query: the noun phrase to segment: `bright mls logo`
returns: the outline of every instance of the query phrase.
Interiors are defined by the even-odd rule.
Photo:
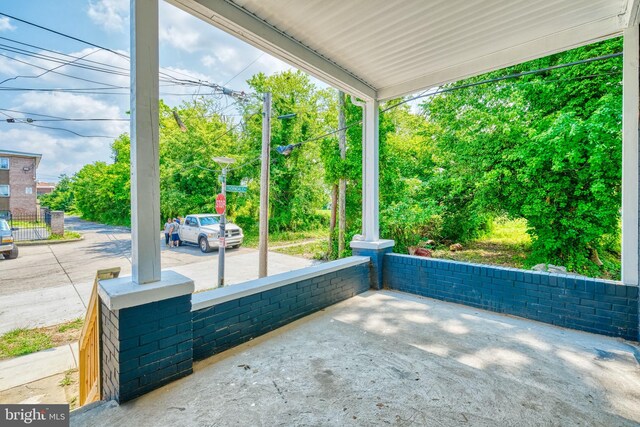
[[[28,426],[56,427],[69,426],[69,405],[57,404],[59,405],[51,405],[41,404],[37,405],[29,404],[13,404],[9,405],[0,405],[0,425],[9,427],[30,425]]]

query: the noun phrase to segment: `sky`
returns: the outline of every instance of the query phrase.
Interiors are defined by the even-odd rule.
[[[37,172],[39,181],[56,181],[60,174],[73,174],[86,164],[99,160],[110,162],[110,145],[114,138],[129,129],[128,121],[45,121],[53,118],[89,118],[126,119],[129,108],[128,89],[117,89],[129,85],[128,70],[128,59],[0,15],[0,126],[0,149],[41,153],[42,159]],[[259,72],[270,74],[292,68],[283,62],[160,0],[160,64],[162,73],[183,79],[188,78],[222,84],[235,90],[249,90],[245,80]],[[129,55],[129,0],[23,0],[0,2],[0,12]],[[161,98],[170,105],[178,105],[184,100],[192,100],[195,93],[207,93],[207,87],[161,86]],[[89,64],[104,68],[106,63],[119,73],[107,73],[66,65],[37,77],[44,72],[74,59],[65,54],[97,62]],[[100,94],[78,93],[77,89],[101,87]],[[45,91],[52,88],[77,90],[75,92]],[[28,56],[17,49],[24,49],[41,57]],[[6,119],[14,119],[16,123],[9,123]],[[35,120],[25,124],[27,118]]]

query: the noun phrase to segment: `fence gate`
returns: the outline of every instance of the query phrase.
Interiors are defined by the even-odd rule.
[[[79,340],[79,403],[81,406],[101,399],[101,357],[100,334],[100,305],[97,288],[99,280],[103,280],[117,278],[120,272],[120,267],[98,270],[93,286],[82,331]]]
[[[7,211],[0,211],[0,218],[5,220],[9,223],[10,227],[14,229],[13,234],[15,241],[47,240],[51,234],[51,214],[49,209],[45,208],[41,208],[35,213],[26,213]]]

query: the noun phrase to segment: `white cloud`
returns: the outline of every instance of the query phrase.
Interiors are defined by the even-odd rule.
[[[37,122],[45,116],[29,115],[9,112],[14,117],[29,117],[35,119],[32,125],[21,123],[0,123],[0,148],[41,153],[42,160],[38,169],[38,176],[44,180],[51,180],[63,173],[74,174],[86,164],[96,161],[109,161],[112,138],[81,137],[59,129],[49,129],[37,127],[42,126],[67,129],[82,135],[95,136],[111,136],[116,137],[129,130],[129,123],[125,121],[94,122],[48,121]],[[15,98],[10,109],[14,110],[68,118],[129,118],[120,107],[90,96],[65,93],[50,93],[28,92]]]
[[[127,26],[129,15],[129,2],[126,0],[99,0],[95,1],[90,1],[87,14],[94,23],[108,31],[124,31]]]
[[[0,129],[0,149],[5,149],[41,153],[42,157],[37,173],[38,178],[42,180],[51,180],[63,173],[73,174],[84,165],[96,160],[108,160],[110,156],[110,140],[97,138],[89,138],[65,137],[61,135],[52,135],[45,131],[31,126],[14,124],[10,126],[25,126],[10,129],[3,125]]]
[[[201,59],[202,64],[207,67],[211,67],[216,64],[217,64],[218,61],[214,56],[210,55],[204,55]]]
[[[10,19],[7,17],[0,17],[0,31],[12,31],[16,29],[16,27],[15,26],[11,24]]]

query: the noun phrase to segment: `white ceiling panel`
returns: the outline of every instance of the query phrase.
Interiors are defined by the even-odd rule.
[[[543,56],[618,35],[628,25],[637,25],[638,0],[352,0],[170,0],[170,2],[313,75],[352,94],[367,98],[388,99]]]

